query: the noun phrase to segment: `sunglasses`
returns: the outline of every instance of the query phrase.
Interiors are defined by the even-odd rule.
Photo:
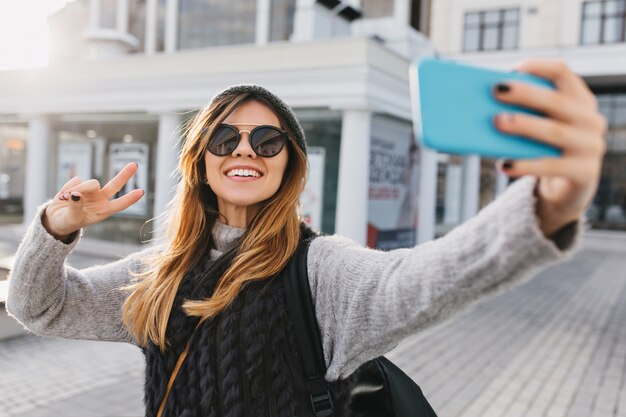
[[[263,157],[273,157],[280,153],[286,143],[288,136],[286,131],[271,125],[257,125],[251,130],[239,130],[234,126],[227,124],[220,124],[214,131],[210,139],[207,147],[208,151],[217,156],[225,156],[233,153],[238,146],[241,132],[247,132],[249,135],[249,142],[251,147],[256,154]]]

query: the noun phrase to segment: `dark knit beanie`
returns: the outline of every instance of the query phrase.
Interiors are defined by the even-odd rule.
[[[244,84],[240,85],[234,85],[222,91],[212,98],[212,102],[225,96],[233,94],[247,93],[253,96],[258,96],[272,104],[287,124],[287,128],[295,135],[294,139],[306,156],[307,150],[304,132],[293,111],[284,101],[260,85]]]

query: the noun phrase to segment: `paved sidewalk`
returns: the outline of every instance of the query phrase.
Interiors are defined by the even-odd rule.
[[[586,239],[586,248],[570,262],[550,268],[529,283],[477,305],[466,313],[431,330],[406,340],[388,355],[419,383],[440,417],[626,417],[626,237],[622,235],[600,235]],[[143,415],[142,388],[144,367],[142,354],[136,347],[124,344],[44,338],[30,335],[0,342],[0,417],[106,417],[139,417]],[[102,260],[76,254],[70,262],[85,267]]]

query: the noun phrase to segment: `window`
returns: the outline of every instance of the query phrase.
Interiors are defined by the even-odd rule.
[[[465,14],[464,27],[463,52],[516,49],[518,41],[519,13],[519,9],[502,9],[486,11],[468,12]]]
[[[233,0],[228,2],[215,0],[179,0],[179,15],[178,26],[179,30],[178,43],[178,49],[187,49],[200,48],[223,45],[254,43],[255,39],[256,13],[256,0]]]
[[[385,17],[393,15],[393,0],[362,0],[362,6],[363,16],[366,18],[372,18]]]
[[[270,40],[275,41],[288,40],[293,32],[293,28],[295,9],[295,0],[271,0],[270,23]]]
[[[607,151],[604,158],[600,183],[592,205],[588,209],[587,216],[593,228],[619,230],[626,231],[626,90],[603,93],[597,95],[600,111],[608,120]]]
[[[585,2],[583,5],[581,38],[580,43],[584,45],[589,44],[598,44],[624,42],[626,39],[625,33],[626,9],[626,0],[598,0]]]

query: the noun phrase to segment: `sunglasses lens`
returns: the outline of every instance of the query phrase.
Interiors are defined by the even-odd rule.
[[[218,126],[209,141],[208,150],[215,155],[220,156],[224,156],[232,153],[237,148],[239,140],[238,132],[231,127],[227,126]]]
[[[277,155],[283,149],[285,142],[285,138],[282,132],[271,127],[261,127],[254,130],[251,140],[252,146],[256,154],[265,157],[271,157]]]

